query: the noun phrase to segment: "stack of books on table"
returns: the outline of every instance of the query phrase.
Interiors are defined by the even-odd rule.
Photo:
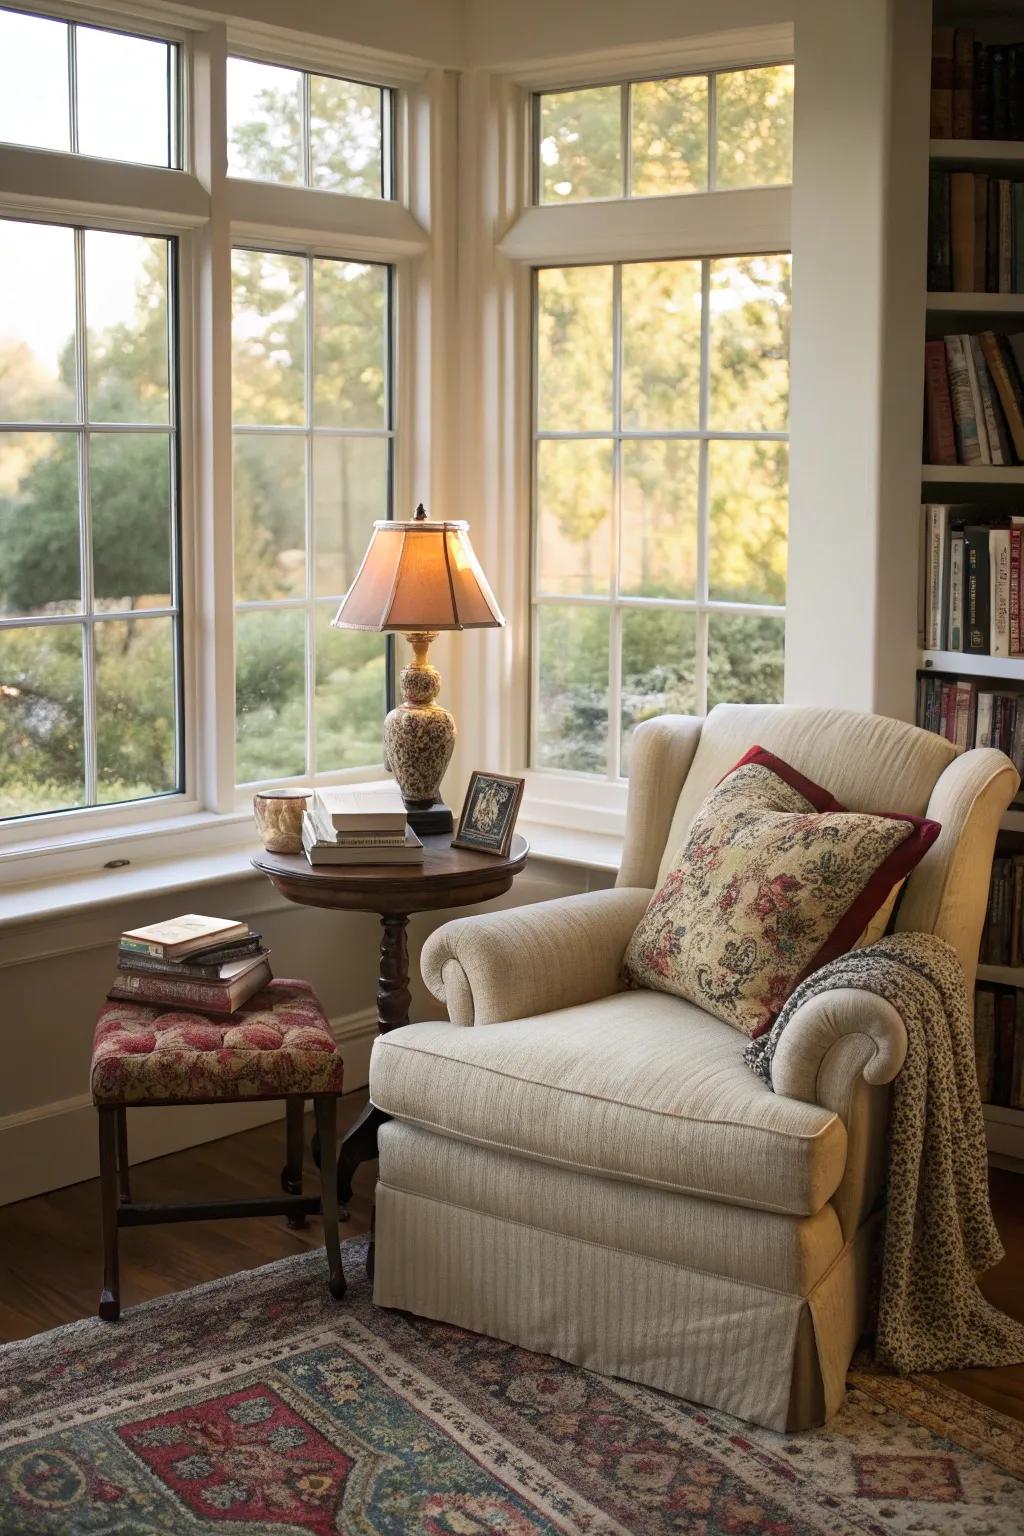
[[[310,865],[416,865],[423,863],[423,845],[407,823],[405,805],[398,791],[365,791],[336,787],[315,791],[303,819],[303,846]]]
[[[186,913],[175,919],[122,933],[118,950],[116,979],[108,994],[109,998],[220,1015],[230,1015],[271,980],[272,974],[260,934],[251,931],[245,922]]]

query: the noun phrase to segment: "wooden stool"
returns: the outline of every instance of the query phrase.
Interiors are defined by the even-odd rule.
[[[336,1176],[337,1102],[343,1086],[343,1062],[318,999],[307,982],[277,978],[225,1020],[155,1005],[108,1000],[100,1010],[95,1033],[91,1073],[91,1093],[98,1112],[104,1260],[103,1286],[98,1311],[101,1319],[114,1322],[119,1317],[118,1230],[125,1226],[243,1216],[286,1215],[290,1225],[303,1226],[306,1214],[322,1214],[331,1295],[340,1298],[346,1291],[339,1244]],[[286,1161],[282,1176],[282,1197],[177,1204],[140,1204],[131,1202],[126,1122],[126,1108],[281,1100],[286,1102]],[[303,1113],[305,1099],[313,1098],[321,1156],[321,1196],[302,1197]]]

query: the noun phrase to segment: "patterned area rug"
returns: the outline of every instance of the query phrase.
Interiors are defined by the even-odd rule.
[[[323,1254],[311,1253],[131,1309],[115,1328],[88,1319],[0,1352],[0,1530],[7,1536],[188,1536],[192,1533],[340,1536],[533,1536],[544,1533],[788,1536],[959,1532],[966,1536],[1009,1536],[1024,1531],[1024,1427],[922,1377],[904,1381],[855,1371],[846,1407],[827,1429],[794,1437],[753,1429],[732,1418],[452,1328],[373,1308],[362,1270],[363,1241],[345,1244],[350,1293],[340,1306],[328,1298]]]

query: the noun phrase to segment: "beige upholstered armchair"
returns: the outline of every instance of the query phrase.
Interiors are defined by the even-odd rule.
[[[755,743],[767,747],[854,809],[928,814],[944,830],[908,881],[894,921],[899,930],[936,932],[955,946],[972,983],[997,827],[1019,781],[1007,757],[989,748],[958,755],[946,740],[893,720],[836,710],[728,705],[702,719],[666,716],[640,727],[633,740],[624,860],[614,889],[448,922],[423,949],[423,974],[432,992],[447,1003],[451,1022],[408,1025],[375,1042],[370,1097],[393,1118],[380,1132],[375,1300],[660,1388],[779,1430],[820,1425],[842,1402],[846,1369],[865,1319],[870,1256],[884,1180],[888,1086],[902,1065],[907,1041],[898,1011],[868,993],[838,990],[816,997],[795,1014],[774,1055],[774,1093],[743,1064],[744,1035],[674,995],[622,989],[619,972],[625,946],[707,790]]]

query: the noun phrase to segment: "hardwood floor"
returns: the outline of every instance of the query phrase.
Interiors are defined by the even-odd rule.
[[[92,1180],[0,1208],[0,1341],[20,1338],[96,1313],[101,1271],[99,1182]],[[122,1308],[322,1245],[320,1219],[311,1217],[305,1229],[291,1231],[281,1217],[172,1224],[122,1230],[119,1241]],[[284,1120],[132,1167],[133,1200],[179,1201],[278,1194],[284,1157]],[[368,1231],[377,1165],[365,1164],[356,1172],[349,1221],[341,1225],[342,1240]],[[342,1134],[367,1103],[365,1089],[343,1097],[338,1118]],[[304,1193],[316,1193],[319,1177],[309,1152],[314,1123],[308,1114],[305,1140]]]
[[[99,1202],[98,1181],[92,1180],[0,1209],[0,1340],[14,1340],[95,1313],[100,1281]],[[142,1227],[120,1233],[122,1306],[126,1306],[322,1245],[320,1222],[313,1217],[304,1230],[290,1231],[279,1217]],[[275,1194],[284,1157],[284,1121],[146,1163],[132,1169],[133,1199],[172,1200]],[[987,1298],[1024,1321],[1024,1178],[1002,1170],[991,1171],[992,1202],[1007,1256],[980,1281]],[[976,1400],[1024,1421],[1024,1364],[1016,1367],[946,1373],[942,1379]],[[376,1165],[366,1164],[357,1172],[349,1222],[342,1227],[342,1239],[368,1231]],[[366,1103],[365,1090],[344,1097],[339,1120],[344,1131]],[[311,1193],[317,1176],[309,1152],[312,1116],[307,1119],[305,1180]]]

